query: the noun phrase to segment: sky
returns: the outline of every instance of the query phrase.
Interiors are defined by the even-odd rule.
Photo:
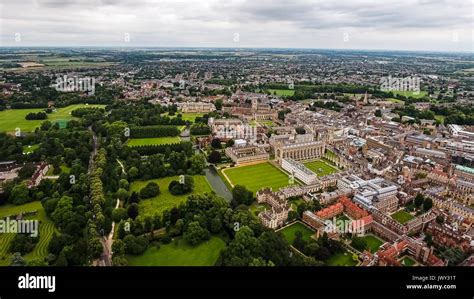
[[[188,47],[243,47],[352,49],[389,50],[453,51],[474,52],[474,0],[301,0],[136,0],[0,0],[0,46],[49,46]]]

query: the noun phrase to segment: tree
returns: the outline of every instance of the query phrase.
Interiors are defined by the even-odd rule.
[[[424,200],[424,196],[420,193],[418,193],[415,198],[414,203],[417,208],[418,208],[423,204]]]
[[[138,168],[134,167],[131,167],[128,171],[129,178],[131,178],[132,179],[137,177],[139,173],[139,172]]]
[[[127,219],[128,215],[128,213],[126,209],[122,208],[119,207],[119,208],[113,210],[112,213],[112,220],[115,222],[119,222],[122,220],[123,220]]]
[[[307,243],[303,238],[303,233],[299,230],[295,232],[295,238],[292,245],[296,248],[301,251],[306,247]]]
[[[36,166],[32,164],[27,164],[21,168],[18,172],[18,174],[19,178],[23,180],[31,178],[36,170]]]
[[[232,200],[233,204],[232,204],[234,207],[243,204],[248,206],[251,205],[254,200],[253,196],[253,192],[249,191],[245,186],[240,185],[236,185],[232,190]]]
[[[121,188],[117,190],[116,195],[118,198],[118,199],[122,200],[122,201],[127,199],[129,195],[128,191],[126,190],[127,189]]]
[[[159,185],[157,183],[153,182],[149,182],[145,187],[141,189],[139,194],[141,199],[145,199],[154,197],[158,195],[160,191]]]
[[[194,180],[192,176],[187,176],[187,175],[181,178],[183,179],[179,181],[174,180],[170,182],[168,189],[172,195],[180,195],[188,193],[193,191],[194,187]]]
[[[200,226],[199,222],[195,221],[188,224],[187,228],[183,236],[184,238],[190,245],[195,246],[201,243],[202,241],[207,240],[210,238],[210,234],[208,230]]]
[[[376,117],[382,117],[382,113],[380,109],[377,109],[374,114],[375,114]]]
[[[355,237],[352,239],[351,246],[353,247],[361,252],[365,250],[367,246],[367,243],[365,239],[360,237]]]
[[[221,159],[221,155],[220,152],[214,150],[209,154],[208,159],[208,161],[213,164],[220,163]]]
[[[226,147],[232,147],[235,143],[233,139],[229,139],[226,143]]]
[[[54,211],[51,215],[52,218],[56,225],[60,228],[65,228],[70,221],[74,216],[73,207],[73,198],[68,196],[63,196],[58,202]]]
[[[219,99],[214,102],[215,104],[216,110],[221,110],[222,108],[223,103],[222,99]]]
[[[212,148],[217,149],[221,149],[221,140],[218,138],[214,138],[213,140],[212,138],[211,144]]]
[[[98,237],[94,237],[89,241],[88,248],[88,254],[91,259],[95,259],[99,258],[103,251],[103,246]]]
[[[302,127],[296,127],[295,130],[297,134],[305,134],[306,132],[306,130]]]
[[[10,197],[10,201],[14,204],[16,205],[20,205],[25,203],[31,201],[31,198],[29,194],[29,190],[26,184],[25,183],[21,183],[14,186],[11,191]]]
[[[206,159],[204,155],[200,154],[195,154],[197,155],[193,155],[189,160],[190,164],[189,173],[194,174],[201,174],[206,166]]]
[[[138,205],[135,203],[133,203],[129,205],[127,212],[129,217],[133,219],[135,219],[138,215],[139,214]]]
[[[444,219],[445,220],[443,215],[439,215],[436,217],[436,221],[439,225],[440,224],[444,223]]]
[[[432,208],[433,204],[432,199],[428,197],[428,198],[425,199],[423,203],[423,210],[426,211],[430,210]]]
[[[136,237],[130,234],[126,236],[123,240],[126,254],[139,255],[141,254],[147,249],[149,241],[143,236]]]

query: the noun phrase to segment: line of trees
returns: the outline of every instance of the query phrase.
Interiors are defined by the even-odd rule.
[[[167,137],[171,137],[178,136],[180,132],[178,128],[175,126],[132,126],[130,129],[130,137],[133,138],[146,138]]]

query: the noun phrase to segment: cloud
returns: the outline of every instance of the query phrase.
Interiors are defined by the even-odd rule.
[[[19,45],[14,39],[15,33],[22,33],[20,45],[67,46],[170,46],[257,47],[350,48],[472,51],[472,40],[474,23],[472,2],[463,0],[402,0],[398,1],[360,0],[344,0],[340,1],[322,0],[295,1],[285,0],[211,0],[203,1],[181,0],[65,0],[4,0],[0,9],[0,45]],[[233,40],[233,35],[236,31],[241,36],[238,45]],[[127,44],[123,38],[126,33],[131,37]],[[344,41],[343,35],[351,37]]]

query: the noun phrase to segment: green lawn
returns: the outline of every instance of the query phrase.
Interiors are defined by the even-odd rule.
[[[31,132],[41,125],[44,120],[26,120],[25,117],[28,113],[35,112],[39,112],[45,109],[37,108],[39,109],[15,109],[0,111],[0,132],[15,132],[16,128],[18,128],[23,132]],[[63,123],[73,118],[70,114],[73,110],[80,108],[91,107],[89,108],[98,107],[102,108],[106,105],[96,105],[76,104],[61,108],[57,108],[57,111],[48,114],[48,120],[52,122],[58,122]]]
[[[179,143],[181,140],[179,136],[174,136],[176,137],[169,137],[149,138],[130,139],[127,141],[127,145],[131,147],[137,146],[150,145],[157,145],[168,144]]]
[[[195,118],[197,117],[201,117],[205,114],[203,113],[183,113],[178,111],[174,116],[169,116],[168,114],[168,112],[162,114],[162,116],[168,116],[168,117],[173,118],[177,117],[177,114],[181,114],[182,116],[182,120],[187,121],[195,122]]]
[[[337,220],[348,221],[352,220],[344,214],[339,215],[336,219]]]
[[[243,185],[254,193],[264,187],[272,187],[275,192],[281,188],[289,185],[289,176],[273,165],[268,162],[240,167],[229,168],[222,170],[223,174],[229,178],[229,182],[232,186],[239,185]]]
[[[391,215],[391,217],[400,223],[403,224],[409,221],[415,217],[403,210],[399,210]]]
[[[33,251],[24,256],[27,261],[34,259],[46,257],[48,253],[47,251],[47,247],[55,230],[53,222],[48,218],[41,204],[38,200],[37,201],[17,206],[11,204],[0,206],[0,219],[11,215],[15,215],[24,212],[38,211],[35,215],[27,217],[25,219],[33,219],[39,221],[39,233],[40,239]],[[14,234],[0,234],[0,266],[6,266],[10,264],[11,255],[8,251],[10,243],[14,239]]]
[[[329,175],[338,171],[336,168],[321,160],[316,160],[310,162],[304,163],[304,165],[319,176],[325,176]]]
[[[182,116],[181,118],[186,121],[186,120],[194,122],[196,117],[201,117],[205,114],[203,113],[182,113],[181,112]]]
[[[327,260],[326,259],[326,264],[329,266],[356,266],[358,263],[358,261],[354,261],[352,258],[352,253],[345,251],[346,252],[336,254],[332,256]]]
[[[419,98],[424,98],[422,97],[428,96],[428,92],[424,91],[414,92],[416,91],[390,91],[395,95],[400,95],[408,97]]]
[[[445,116],[443,115],[435,115],[435,119],[437,120],[442,124],[444,124]]]
[[[389,101],[396,104],[404,104],[404,101],[398,99],[392,98],[386,98],[385,100]]]
[[[249,206],[250,213],[251,212],[253,215],[258,216],[258,214],[266,209],[271,209],[271,207],[267,204],[266,203],[258,204],[256,201]]]
[[[23,154],[28,154],[33,152],[39,148],[39,144],[35,144],[31,145],[23,146]]]
[[[403,266],[412,266],[416,264],[416,261],[411,258],[407,256],[404,256],[400,261],[400,262],[402,265]]]
[[[271,95],[284,96],[293,96],[295,92],[295,90],[293,89],[287,89],[289,90],[281,89],[268,89]]]
[[[218,237],[211,237],[211,239],[194,247],[193,247],[188,244],[181,238],[177,238],[169,244],[161,245],[159,249],[155,247],[151,246],[140,256],[127,256],[128,263],[132,266],[213,266],[217,260],[221,251],[226,247],[225,241]]]
[[[311,241],[311,237],[314,233],[314,231],[302,223],[298,221],[278,231],[282,233],[289,243],[290,244],[292,244],[295,238],[295,234],[297,231],[301,231],[303,235],[303,239],[307,241]]]
[[[187,199],[189,195],[196,194],[202,194],[213,191],[205,176],[201,175],[194,175],[194,191],[191,193],[176,196],[171,194],[168,189],[169,183],[173,180],[178,180],[179,176],[168,177],[146,181],[137,181],[132,183],[130,189],[132,191],[138,191],[147,185],[146,184],[152,181],[156,182],[160,188],[160,194],[156,197],[148,199],[142,200],[139,203],[139,218],[148,215],[152,216],[156,214],[161,216],[164,210],[169,210],[183,202]]]
[[[367,245],[366,249],[368,249],[371,253],[375,253],[384,242],[384,241],[373,235],[367,235],[362,238],[366,240]]]

